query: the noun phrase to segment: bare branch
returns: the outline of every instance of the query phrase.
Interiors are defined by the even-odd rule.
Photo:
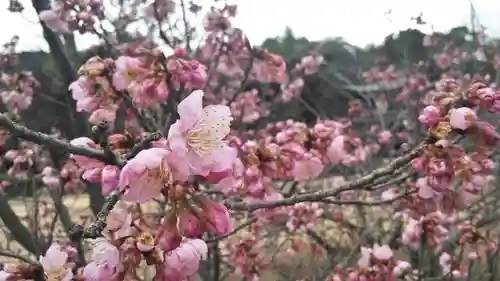
[[[269,201],[260,201],[249,203],[232,203],[230,202],[226,203],[230,209],[252,211],[259,209],[266,208],[273,208],[281,206],[287,206],[296,204],[300,202],[313,201],[321,201],[325,198],[335,196],[342,192],[363,187],[370,184],[375,180],[381,177],[392,174],[396,170],[405,165],[415,158],[418,157],[424,148],[431,140],[426,141],[408,153],[395,159],[386,167],[380,168],[358,179],[341,186],[337,188],[309,193],[305,193],[294,195],[284,199]]]
[[[10,205],[6,197],[2,194],[0,194],[0,218],[8,229],[10,233],[14,236],[21,246],[31,253],[38,254],[36,244],[29,230],[21,221]]]
[[[106,202],[101,210],[97,215],[97,219],[92,224],[85,228],[80,225],[74,225],[70,232],[70,237],[72,241],[76,241],[83,238],[94,238],[102,237],[101,231],[102,232],[106,226],[106,218],[110,212],[114,207],[119,200],[123,192],[119,190],[115,190],[112,194],[106,197]]]
[[[17,254],[11,253],[13,252],[8,252],[4,250],[0,250],[0,256],[2,256],[16,259],[23,262],[30,264],[36,264],[35,262],[27,258]]]
[[[11,132],[13,136],[42,145],[46,145],[50,147],[64,151],[68,153],[90,157],[104,162],[111,165],[117,165],[121,166],[125,164],[115,157],[112,160],[104,151],[93,149],[75,146],[55,138],[43,133],[31,130],[22,125],[18,124],[6,116],[6,114],[0,114],[0,126]]]
[[[241,224],[235,228],[230,232],[224,235],[215,237],[214,238],[205,240],[206,243],[214,243],[229,237],[235,234],[241,230],[251,225],[256,222],[257,222],[258,219],[257,218],[253,218]]]

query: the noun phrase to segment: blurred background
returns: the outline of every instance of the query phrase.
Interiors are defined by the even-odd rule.
[[[321,40],[329,38],[341,38],[351,44],[361,47],[365,47],[372,44],[382,44],[387,35],[410,28],[414,28],[426,33],[434,31],[446,32],[457,26],[464,26],[479,25],[484,28],[487,34],[494,37],[500,36],[500,2],[493,0],[441,0],[437,1],[429,0],[414,1],[400,0],[382,0],[378,1],[360,0],[341,1],[337,0],[311,0],[307,1],[261,0],[235,0],[226,2],[239,5],[238,13],[234,21],[234,25],[244,30],[246,35],[256,44],[270,38],[283,35],[286,28],[291,29],[295,36],[304,37],[310,40]],[[6,8],[9,4],[9,0],[4,0],[4,9],[0,9],[0,21],[3,27],[0,37],[1,42],[8,41],[14,35],[20,35],[19,48],[25,50],[48,50],[42,35],[42,30],[38,22],[38,18],[29,0],[23,0],[19,1],[25,8],[21,14],[9,12]],[[76,37],[78,49],[84,49],[97,42],[97,38],[90,35]],[[205,0],[197,0],[196,3],[205,9],[209,9],[213,1]],[[426,23],[422,25],[416,24],[415,20],[421,13]],[[202,12],[198,21],[201,28],[201,22]],[[118,0],[107,0],[112,3]]]

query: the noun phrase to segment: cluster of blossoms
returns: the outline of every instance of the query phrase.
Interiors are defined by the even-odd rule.
[[[29,72],[24,72],[10,75],[4,73],[1,78],[2,88],[5,89],[0,92],[0,97],[3,103],[9,110],[15,114],[19,114],[23,110],[27,109],[30,105],[33,99],[33,94],[39,85],[39,83],[33,75]]]
[[[93,245],[89,260],[86,266],[75,274],[71,271],[72,264],[76,263],[74,251],[63,248],[57,244],[53,244],[39,260],[47,279],[52,280],[70,280],[74,278],[88,280],[107,280],[118,277],[127,278],[133,278],[135,274],[132,270],[138,267],[142,259],[145,259],[148,265],[161,265],[157,270],[156,276],[157,280],[184,280],[194,275],[197,271],[199,262],[206,255],[207,249],[206,243],[198,239],[183,239],[176,248],[164,254],[162,250],[155,248],[153,235],[138,231],[145,226],[130,226],[131,220],[117,222],[116,218],[110,224],[109,228],[120,227],[116,232],[111,231],[107,234],[114,236],[107,238],[98,238],[93,241]],[[16,280],[16,269],[6,268],[3,273],[9,275],[9,280]]]
[[[456,92],[459,88],[454,80],[444,80],[443,85],[444,90],[434,96],[433,103],[425,108],[419,118],[420,122],[429,128],[429,135],[438,140],[435,145],[426,147],[424,155],[413,160],[412,165],[417,171],[427,176],[418,180],[419,195],[423,198],[430,198],[443,193],[453,187],[453,182],[459,182],[461,192],[477,193],[484,189],[487,183],[487,177],[493,170],[494,164],[488,155],[488,149],[495,146],[500,138],[493,125],[479,119],[475,110],[483,108],[495,113],[494,103],[495,91],[489,88],[473,84],[464,96],[461,91]],[[452,142],[449,138],[454,132],[460,135],[465,135],[473,140],[475,145],[473,150],[466,151],[460,146]],[[463,101],[466,106],[458,105]],[[485,92],[492,93],[484,95]]]
[[[84,33],[92,29],[97,19],[101,19],[105,16],[102,13],[102,1],[98,0],[86,0],[78,1],[54,0],[52,2],[51,9],[43,11],[39,15],[44,24],[48,27],[59,32],[69,34],[74,31],[78,31]]]
[[[89,114],[89,121],[102,136],[75,138],[68,143],[76,151],[62,166],[49,160],[40,147],[19,142],[17,148],[5,151],[3,163],[8,175],[25,180],[35,168],[42,183],[52,189],[81,189],[83,182],[99,184],[102,195],[123,200],[97,216],[97,224],[103,226],[97,235],[92,235],[90,258],[82,265],[80,250],[61,241],[52,244],[35,265],[6,266],[0,272],[0,280],[13,281],[36,278],[35,273],[42,270],[47,280],[138,280],[139,269],[154,269],[147,278],[158,281],[181,281],[193,279],[209,249],[207,239],[214,237],[216,242],[235,233],[228,209],[252,211],[249,227],[241,231],[239,236],[222,247],[223,260],[239,275],[253,281],[259,281],[266,267],[265,244],[260,239],[268,226],[278,227],[292,235],[314,233],[320,221],[331,213],[328,205],[316,201],[323,199],[354,201],[357,197],[342,183],[344,193],[287,203],[303,195],[312,195],[302,189],[286,193],[278,187],[277,182],[308,182],[328,174],[332,166],[358,171],[372,155],[393,153],[389,145],[396,139],[410,142],[412,135],[406,131],[394,133],[381,119],[393,102],[387,92],[374,98],[376,114],[360,100],[349,101],[348,119],[331,120],[321,119],[311,126],[292,120],[275,122],[254,130],[237,130],[270,115],[270,104],[289,101],[301,95],[306,76],[317,74],[325,59],[315,51],[289,69],[282,56],[252,46],[241,30],[233,26],[230,19],[237,15],[236,5],[226,5],[221,9],[211,8],[204,20],[205,37],[201,47],[191,54],[188,41],[185,48],[173,48],[172,55],[166,55],[148,42],[129,44],[117,48],[118,56],[111,58],[92,57],[79,68],[77,80],[68,85],[78,111]],[[494,126],[478,117],[480,109],[494,113],[500,112],[500,94],[487,78],[445,76],[436,83],[435,91],[426,91],[433,85],[424,74],[418,72],[406,81],[394,100],[414,106],[426,104],[417,120],[404,120],[404,128],[420,125],[426,129],[427,139],[418,147],[382,168],[350,184],[366,191],[382,191],[382,185],[410,165],[419,178],[402,182],[410,189],[399,201],[394,188],[382,193],[382,200],[395,201],[397,217],[404,223],[399,241],[413,251],[425,246],[440,254],[441,275],[467,276],[467,266],[452,259],[452,253],[441,252],[446,241],[452,238],[453,227],[458,226],[458,245],[469,248],[469,261],[479,260],[485,247],[489,253],[497,249],[494,241],[479,232],[471,221],[462,219],[459,213],[487,188],[495,165],[489,154],[500,138]],[[423,273],[407,261],[399,260],[389,246],[376,244],[371,248],[362,247],[357,267],[338,267],[324,281],[421,279]],[[39,14],[46,27],[61,33],[98,33],[94,28],[104,17],[102,1],[55,1],[50,9]],[[0,82],[5,88],[0,95],[10,114],[16,116],[29,106],[39,83],[29,72],[3,76]],[[170,0],[145,3],[144,12],[148,19],[159,23],[168,22],[178,6]],[[483,60],[488,52],[478,50],[473,59],[451,48],[435,57],[438,67],[445,70],[469,59]],[[367,83],[390,83],[402,78],[393,65],[384,69],[374,68],[363,74]],[[166,209],[151,220],[122,201],[138,206],[151,200],[165,203]],[[381,125],[370,125],[361,132],[355,129],[355,121],[379,114]],[[308,242],[296,235],[292,240],[289,252],[298,254]],[[325,249],[311,242],[311,251],[325,256]],[[124,111],[125,130],[114,129]],[[248,207],[270,202],[281,203],[271,208]],[[470,148],[459,142],[466,137],[475,144]],[[248,87],[247,81],[256,81],[263,87]],[[335,221],[343,221],[341,212],[335,214]],[[428,92],[415,99],[416,92]],[[123,15],[121,24],[131,20]],[[436,46],[437,42],[425,42],[430,46]],[[190,32],[186,26],[185,36],[190,37]],[[164,39],[167,45],[178,44]],[[393,163],[407,159],[402,165]],[[85,230],[96,226],[91,222]],[[385,166],[386,158],[378,165]]]
[[[358,262],[358,269],[354,270],[345,270],[340,267],[336,268],[334,273],[327,277],[324,281],[353,281],[360,280],[375,281],[382,280],[395,281],[406,272],[411,271],[411,265],[407,262],[399,260],[393,256],[393,252],[389,246],[376,244],[371,248],[361,247],[361,256]]]
[[[79,79],[72,83],[69,87],[77,104],[77,110],[92,113],[89,120],[93,125],[105,121],[111,123],[115,121],[117,108],[125,104],[126,99],[130,99],[133,106],[138,109],[155,109],[162,103],[166,102],[169,96],[169,91],[177,89],[182,84],[187,89],[198,89],[203,87],[206,75],[204,66],[193,60],[185,60],[181,58],[186,53],[181,49],[175,52],[172,56],[164,58],[162,52],[149,52],[139,57],[125,56],[119,57],[116,61],[95,57],[88,60],[79,70]],[[170,84],[170,90],[167,84],[167,79]],[[126,90],[128,95],[123,94]]]

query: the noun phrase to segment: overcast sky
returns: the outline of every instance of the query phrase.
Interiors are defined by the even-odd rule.
[[[470,23],[470,0],[305,0],[228,0],[239,5],[238,17],[235,21],[235,25],[245,30],[251,41],[257,44],[262,42],[265,38],[282,34],[286,26],[290,26],[297,36],[305,36],[311,39],[322,39],[328,37],[342,37],[351,43],[360,46],[365,46],[371,43],[380,43],[386,35],[410,27],[418,27],[412,23],[411,18],[423,13],[423,19],[429,23],[425,26],[418,26],[423,32],[428,32],[432,29],[439,31],[445,31],[457,25]],[[21,0],[26,8],[22,15],[11,13],[7,11],[8,0],[0,0],[5,7],[0,7],[0,21],[2,28],[0,35],[0,43],[6,42],[14,35],[20,35],[20,49],[48,49],[43,39],[36,14],[30,4],[30,0]],[[500,36],[500,0],[474,0],[474,5],[480,23],[486,27],[489,34],[495,36]],[[79,37],[76,42],[81,49],[95,43],[91,37]],[[209,0],[193,0],[197,2],[210,3]]]

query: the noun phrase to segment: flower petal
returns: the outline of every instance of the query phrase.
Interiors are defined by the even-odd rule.
[[[194,91],[187,97],[179,103],[178,107],[178,111],[183,130],[186,130],[194,126],[197,120],[202,116],[203,106],[203,96],[204,94],[202,90]]]
[[[193,128],[193,130],[203,132],[205,136],[209,136],[213,140],[222,140],[229,134],[230,130],[230,125],[233,119],[231,115],[230,107],[223,105],[209,105],[202,109],[203,113],[200,120],[197,122]]]

